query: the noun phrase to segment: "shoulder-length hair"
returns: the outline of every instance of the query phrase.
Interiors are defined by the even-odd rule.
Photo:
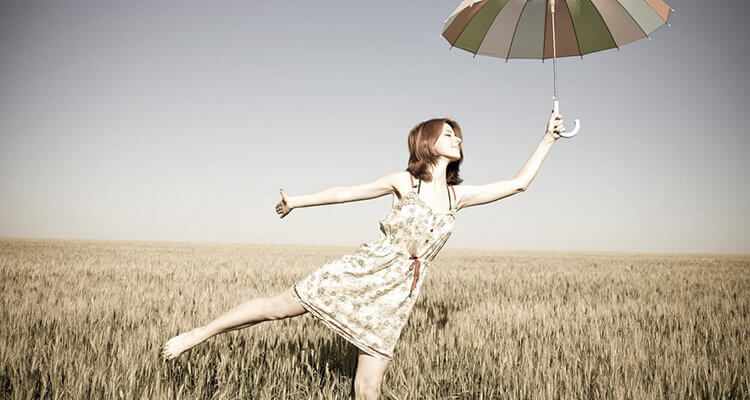
[[[447,118],[437,118],[421,122],[409,131],[408,144],[410,155],[407,170],[414,176],[427,182],[431,182],[433,177],[429,170],[431,166],[435,164],[438,158],[438,154],[433,151],[434,145],[443,131],[444,124],[448,123],[459,138],[463,139],[459,124],[454,120]],[[464,181],[459,175],[459,166],[463,160],[462,141],[459,147],[461,157],[459,160],[449,163],[446,172],[446,180],[448,184],[453,185],[459,184]]]

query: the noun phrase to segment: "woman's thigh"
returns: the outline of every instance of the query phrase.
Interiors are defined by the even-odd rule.
[[[359,349],[359,351],[357,367],[355,375],[354,384],[355,392],[365,391],[370,390],[378,392],[382,383],[385,373],[390,361],[384,361],[376,358]]]
[[[281,319],[298,316],[307,312],[292,294],[294,289],[290,288],[270,298],[273,305],[272,317],[275,319]]]

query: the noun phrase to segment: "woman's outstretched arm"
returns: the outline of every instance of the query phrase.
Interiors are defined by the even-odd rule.
[[[537,174],[543,161],[554,143],[560,136],[559,133],[565,131],[563,124],[562,116],[553,112],[548,123],[547,129],[543,138],[529,159],[513,179],[521,184],[521,189],[526,190]]]
[[[514,178],[510,179],[482,185],[459,185],[455,187],[458,200],[458,209],[462,208],[489,203],[512,195],[526,190],[529,185],[536,175],[543,161],[550,149],[553,143],[560,137],[559,132],[565,131],[563,124],[562,116],[553,112],[550,117],[544,137],[539,144],[530,158]]]
[[[394,192],[399,175],[405,173],[402,171],[387,174],[371,182],[367,183],[349,186],[338,186],[327,188],[317,192],[305,195],[289,196],[281,189],[282,201],[277,204],[277,213],[281,214],[282,219],[292,209],[296,208],[330,204],[335,204],[374,198],[389,194]]]

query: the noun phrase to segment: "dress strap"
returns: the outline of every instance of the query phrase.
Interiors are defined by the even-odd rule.
[[[449,210],[452,209],[451,201],[451,197],[450,193],[449,186],[450,185],[446,184],[446,189],[448,193],[449,206]]]
[[[445,191],[448,192],[448,209],[451,210],[453,209],[453,205],[451,201],[451,191],[450,184],[449,186],[446,182],[445,187]]]
[[[411,182],[411,186],[412,188],[416,187],[416,186],[413,181],[413,175],[412,177],[411,173],[409,173]]]
[[[456,200],[456,196],[454,187],[453,185],[449,185],[450,189],[449,194],[449,209],[452,209],[452,206],[450,202],[450,191],[454,192],[453,193],[453,199],[455,204],[457,204]]]
[[[418,188],[417,193],[419,193],[421,188],[421,177],[419,180],[419,184]]]

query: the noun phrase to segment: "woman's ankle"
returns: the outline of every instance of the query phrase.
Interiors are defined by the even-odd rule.
[[[210,327],[210,324],[206,324],[208,325],[205,325],[194,328],[194,334],[202,340],[200,341],[204,341],[216,335],[217,334],[222,333]]]

